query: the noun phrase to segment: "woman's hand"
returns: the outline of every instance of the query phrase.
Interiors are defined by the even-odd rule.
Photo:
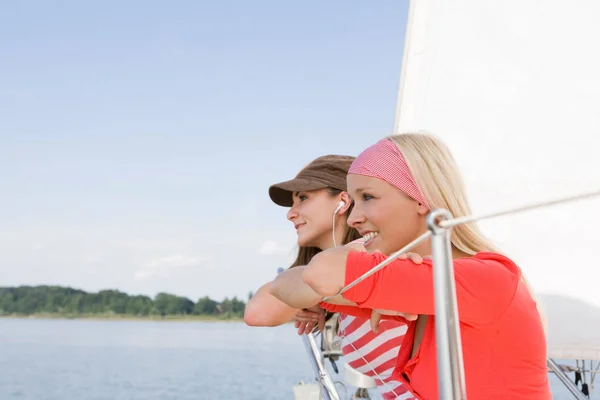
[[[407,321],[413,321],[418,318],[418,314],[413,314],[396,311],[379,309],[374,309],[372,312],[370,322],[371,328],[373,332],[378,333],[378,329],[379,325],[382,315],[391,315],[404,317]]]
[[[309,334],[318,324],[318,329],[323,332],[325,324],[325,311],[317,305],[306,309],[299,310],[293,318],[295,322],[295,326],[298,330],[298,335],[302,335],[304,333]]]

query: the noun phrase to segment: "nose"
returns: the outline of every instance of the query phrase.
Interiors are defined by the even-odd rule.
[[[364,223],[366,219],[365,220],[364,214],[360,211],[360,207],[358,207],[356,203],[354,206],[351,211],[349,217],[348,215],[347,223],[351,228],[358,229],[358,227]]]
[[[295,207],[292,206],[289,211],[288,211],[286,216],[289,221],[292,221],[298,217],[298,214],[295,208]]]

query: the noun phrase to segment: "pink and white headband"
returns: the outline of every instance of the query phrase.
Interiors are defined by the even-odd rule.
[[[427,203],[421,193],[409,168],[404,157],[396,145],[388,139],[384,139],[379,141],[362,152],[354,161],[350,167],[348,173],[367,176],[381,179],[391,184],[406,194],[413,199],[428,207]]]

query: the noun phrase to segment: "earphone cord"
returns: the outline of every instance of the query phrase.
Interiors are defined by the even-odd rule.
[[[332,230],[333,246],[334,248],[337,247],[335,233],[335,219],[337,214],[337,210],[340,208],[336,208],[336,211],[334,211],[332,219]]]
[[[341,201],[336,208],[333,214],[332,219],[332,230],[333,246],[334,248],[337,247],[336,239],[335,234],[335,219],[338,212],[346,203],[343,201]]]

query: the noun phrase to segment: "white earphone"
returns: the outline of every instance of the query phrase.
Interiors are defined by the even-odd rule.
[[[337,214],[337,213],[342,207],[346,205],[347,204],[343,201],[340,201],[337,207],[334,212],[334,215]]]
[[[335,218],[338,212],[342,207],[346,205],[347,204],[343,201],[340,201],[337,207],[333,213],[332,230],[333,243],[334,247],[337,247],[335,236]]]

